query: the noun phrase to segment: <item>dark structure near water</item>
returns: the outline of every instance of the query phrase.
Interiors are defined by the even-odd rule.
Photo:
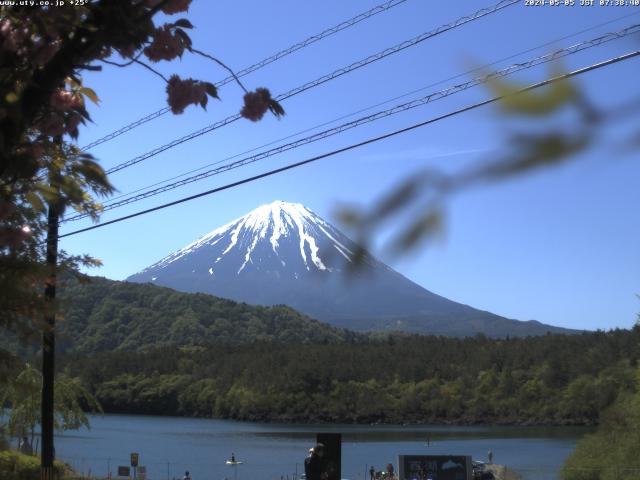
[[[398,460],[399,468],[399,480],[472,480],[472,469],[471,456],[431,455],[400,455]]]
[[[341,480],[341,451],[342,437],[340,433],[317,433],[317,443],[322,444],[325,446],[324,462],[326,475],[326,480]]]

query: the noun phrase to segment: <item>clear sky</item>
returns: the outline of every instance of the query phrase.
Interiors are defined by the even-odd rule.
[[[611,146],[631,125],[619,124],[611,129],[604,144],[576,158],[572,163],[500,184],[475,188],[451,198],[447,205],[447,224],[441,240],[404,259],[390,261],[381,250],[373,250],[403,274],[428,289],[448,298],[515,319],[531,319],[572,328],[603,329],[633,326],[640,308],[640,218],[636,212],[640,201],[638,154]],[[528,7],[523,3],[420,44],[282,103],[288,114],[280,121],[270,117],[257,124],[244,120],[193,140],[111,177],[121,194],[233,155],[454,76],[467,70],[554,41],[552,45],[501,63],[500,67],[640,22],[640,7]],[[89,253],[102,260],[105,266],[91,273],[121,280],[222,224],[275,199],[302,203],[332,222],[337,204],[352,203],[366,206],[407,176],[426,167],[452,171],[498,156],[505,141],[505,120],[491,106],[281,175],[105,228],[63,239],[62,248],[73,253]],[[215,55],[238,70],[375,5],[382,0],[319,1],[195,0],[187,16],[197,28],[191,34],[197,48]],[[491,0],[444,1],[408,0],[404,4],[304,49],[242,79],[251,88],[265,86],[277,94],[491,4]],[[194,193],[414,123],[488,97],[489,92],[481,87],[258,163],[103,215],[105,220]],[[164,81],[138,66],[122,69],[106,66],[103,72],[85,76],[85,82],[101,96],[102,106],[90,109],[94,122],[81,131],[81,146],[165,105]],[[210,103],[207,113],[192,106],[183,115],[163,117],[90,151],[108,168],[239,111],[243,92],[232,83],[219,91],[223,101]],[[602,108],[624,104],[638,94],[640,60],[636,59],[582,77],[577,81]],[[640,40],[637,35],[566,58],[564,68],[577,68],[638,48]],[[210,61],[185,55],[182,61],[158,65],[160,71],[216,81],[227,75]],[[543,79],[548,72],[543,66],[513,77],[523,82]],[[612,22],[562,41],[555,40],[608,21]],[[88,224],[77,222],[63,226],[62,234]],[[456,82],[445,82],[424,92],[436,91]]]

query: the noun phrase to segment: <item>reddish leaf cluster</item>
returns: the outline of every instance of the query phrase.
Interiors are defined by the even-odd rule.
[[[97,95],[90,89],[83,87],[80,73],[84,70],[98,71],[101,67],[93,62],[102,60],[106,63],[123,67],[139,62],[142,54],[152,62],[170,61],[182,56],[186,50],[210,59],[226,68],[224,64],[211,56],[192,48],[192,43],[187,31],[194,26],[184,17],[157,27],[152,18],[159,10],[168,15],[188,11],[192,0],[124,0],[120,2],[89,2],[82,7],[70,9],[6,9],[0,6],[0,63],[13,65],[0,83],[0,162],[11,162],[11,169],[4,169],[3,175],[11,174],[13,178],[30,179],[42,165],[38,149],[30,149],[29,145],[39,145],[39,151],[51,144],[54,137],[67,135],[77,139],[79,125],[90,119],[85,103],[85,97],[97,103]],[[173,75],[166,86],[169,107],[173,112],[180,115],[191,103],[206,108],[209,97],[217,98],[217,88],[211,83]],[[265,87],[245,94],[241,116],[258,122],[269,109],[278,117],[285,112]],[[108,57],[115,51],[132,60],[122,63],[110,61]],[[147,68],[165,77],[145,63]]]
[[[240,114],[244,117],[252,121],[259,121],[270,107],[271,100],[271,94],[269,90],[265,88],[258,88],[253,92],[249,92],[244,95],[244,105],[241,110]]]
[[[177,13],[189,11],[188,10],[192,0],[171,0],[161,9],[164,13],[169,15]]]
[[[130,45],[122,46],[117,48],[118,53],[124,58],[132,58],[135,56],[137,49],[138,51],[138,46],[134,44],[128,44]]]
[[[85,109],[81,95],[77,92],[61,88],[55,90],[50,99],[50,109],[44,112],[43,116],[38,119],[35,126],[41,133],[47,136],[58,136],[67,133],[76,138],[78,134],[78,127],[88,115]]]
[[[269,90],[263,87],[257,89],[253,92],[247,92],[244,96],[244,105],[240,112],[241,116],[255,122],[261,120],[267,110],[269,110],[278,118],[286,114],[284,110],[277,100],[273,99]]]
[[[54,93],[51,98],[50,102],[52,107],[60,111],[66,112],[74,109],[82,107],[82,102],[79,96],[73,92],[67,90],[61,89],[57,89]]]
[[[45,65],[59,50],[61,42],[57,35],[53,34],[48,37],[41,35],[33,35],[33,26],[30,22],[26,21],[19,23],[9,18],[5,18],[0,21],[0,42],[4,50],[11,52],[18,56],[22,61],[26,61],[35,67]]]
[[[161,11],[164,13],[169,15],[182,12],[188,11],[190,5],[192,0],[169,0],[162,6]],[[146,0],[146,4],[150,7],[155,7],[161,4],[165,0]]]
[[[64,118],[59,114],[55,112],[49,112],[43,117],[35,124],[36,128],[41,131],[43,135],[50,136],[58,136],[64,134],[66,129]]]
[[[193,79],[180,79],[176,74],[170,77],[167,87],[168,102],[174,114],[178,114],[183,113],[184,109],[191,104],[197,104],[206,105],[207,88],[205,82],[198,81]]]
[[[184,38],[173,29],[171,25],[166,24],[163,26],[154,30],[152,43],[144,49],[144,53],[151,61],[156,62],[163,60],[170,61],[178,57],[181,57],[184,52],[185,47]]]
[[[25,26],[20,26],[14,25],[10,19],[6,18],[0,21],[0,35],[2,35],[3,44],[3,48],[16,53],[22,48],[24,48],[25,41],[29,35],[29,29]]]

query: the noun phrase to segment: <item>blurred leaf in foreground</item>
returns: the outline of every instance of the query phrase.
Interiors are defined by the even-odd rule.
[[[351,207],[338,210],[337,217],[341,223],[365,249],[371,243],[373,236],[390,223],[393,231],[388,249],[392,255],[404,255],[416,250],[442,230],[444,223],[444,206],[451,195],[475,185],[509,180],[538,169],[556,166],[578,158],[579,154],[595,147],[604,129],[615,121],[628,118],[640,112],[640,102],[628,102],[624,107],[601,111],[594,107],[576,83],[565,79],[556,81],[535,90],[500,79],[492,79],[487,85],[494,97],[499,97],[498,112],[508,124],[504,142],[506,152],[497,159],[493,158],[454,174],[447,174],[431,168],[413,173],[409,178],[390,189],[382,198],[365,208]],[[625,144],[637,151],[640,146],[640,131]],[[550,72],[549,79],[562,76],[557,67]]]

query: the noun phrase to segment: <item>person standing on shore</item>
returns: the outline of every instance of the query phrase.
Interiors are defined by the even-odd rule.
[[[33,449],[27,437],[25,436],[24,436],[21,443],[20,448],[20,452],[25,455],[33,455]]]
[[[490,449],[488,452],[488,463],[491,464],[493,463],[493,453]]]
[[[306,458],[304,462],[305,474],[306,480],[322,480],[322,477],[324,465],[323,457],[324,459],[324,445],[320,443],[311,450],[311,455]]]
[[[393,464],[389,463],[388,462],[386,469],[386,477],[388,480],[392,480],[396,478]]]

